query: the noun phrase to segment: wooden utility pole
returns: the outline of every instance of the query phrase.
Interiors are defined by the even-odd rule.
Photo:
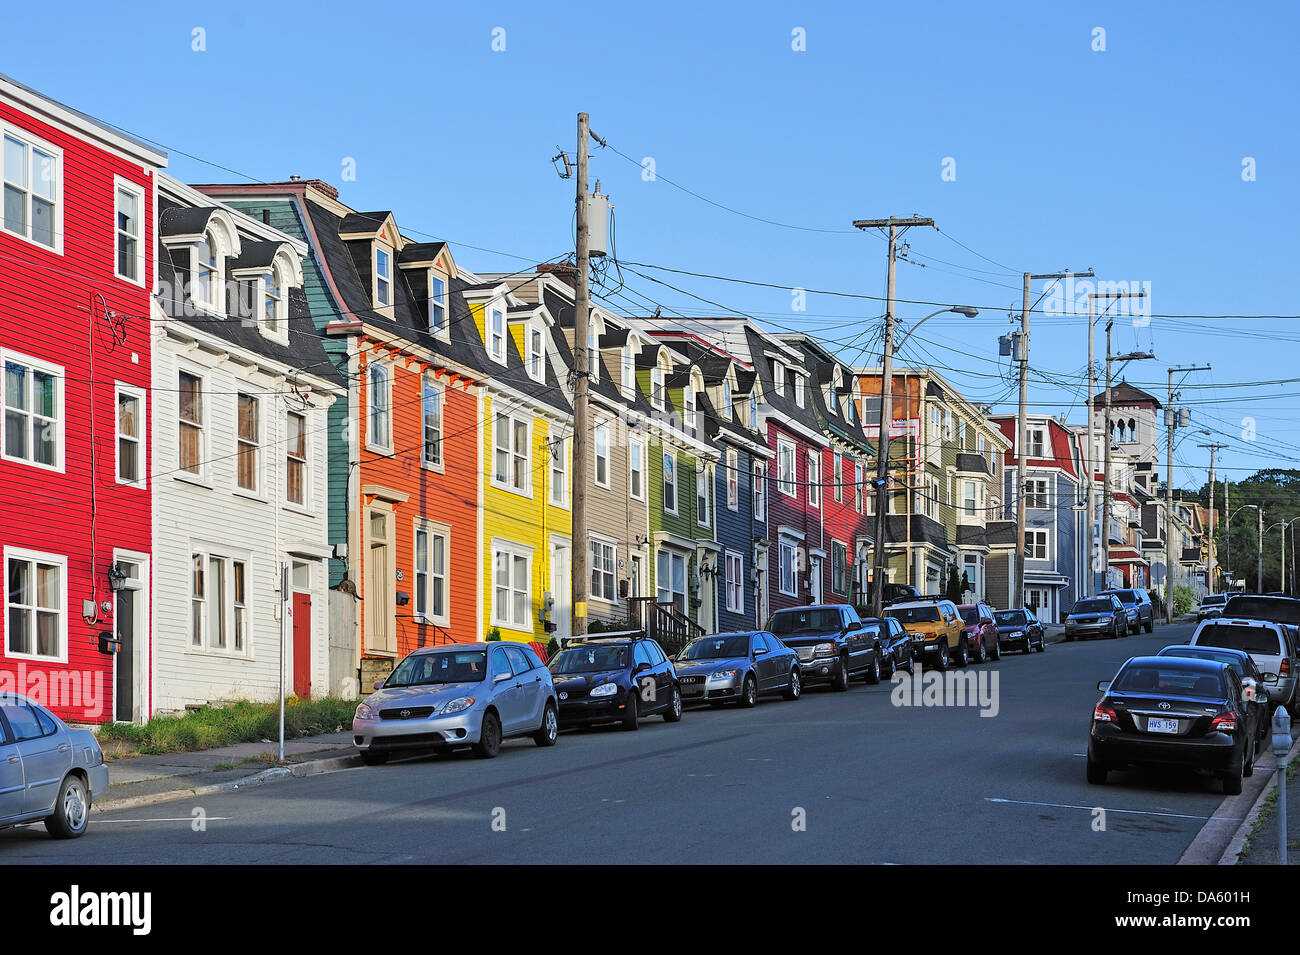
[[[1213,595],[1216,591],[1215,580],[1217,557],[1217,549],[1215,533],[1216,529],[1216,484],[1215,455],[1217,450],[1227,448],[1226,444],[1213,443],[1197,445],[1201,448],[1208,448],[1210,452],[1209,479],[1210,483],[1209,532],[1209,561],[1207,577],[1208,593]],[[1227,492],[1225,483],[1225,499]]]
[[[588,571],[588,525],[586,505],[586,491],[589,469],[588,383],[589,379],[588,329],[589,325],[589,232],[587,197],[589,150],[589,114],[582,112],[577,117],[576,235],[575,318],[574,341],[574,418],[571,479],[572,487],[571,566],[571,634],[575,637],[586,636],[588,621],[589,576]]]
[[[1109,524],[1111,499],[1110,482],[1111,460],[1111,448],[1112,373],[1112,364],[1116,361],[1125,362],[1135,360],[1155,358],[1151,352],[1132,352],[1119,355],[1112,355],[1111,334],[1115,320],[1111,317],[1106,324],[1106,366],[1103,438],[1105,443],[1101,524],[1103,563],[1104,572],[1109,570]],[[1108,297],[1143,297],[1145,293],[1116,292],[1108,293]]]
[[[1174,445],[1174,434],[1179,425],[1179,413],[1174,406],[1175,395],[1173,377],[1177,371],[1187,371],[1210,370],[1210,365],[1202,366],[1176,366],[1168,369],[1168,403],[1165,410],[1167,429],[1166,492],[1166,623],[1173,623],[1173,573],[1174,569],[1172,536],[1173,532],[1173,492],[1172,469]]]
[[[892,368],[895,321],[894,305],[895,298],[897,242],[902,230],[915,226],[934,226],[934,219],[915,217],[904,219],[897,218],[866,220],[854,220],[853,225],[857,229],[888,228],[888,269],[887,296],[882,364],[881,401],[877,446],[876,515],[873,545],[873,576],[872,599],[873,615],[879,617],[883,610],[884,585],[886,572],[885,539],[887,524],[889,469],[889,433],[892,423]]]

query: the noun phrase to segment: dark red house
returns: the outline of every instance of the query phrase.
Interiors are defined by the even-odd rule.
[[[6,585],[0,663],[0,691],[27,693],[72,723],[138,719],[150,692],[151,529],[150,384],[154,171],[166,164],[165,154],[0,75],[0,166],[4,192],[0,224],[0,359],[4,419],[0,434],[0,550]]]

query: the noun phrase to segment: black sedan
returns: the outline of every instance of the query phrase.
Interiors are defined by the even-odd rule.
[[[675,668],[654,639],[624,638],[593,638],[572,644],[554,657],[549,666],[559,706],[559,727],[618,722],[627,730],[637,730],[641,717],[661,714],[667,723],[680,721],[682,713],[682,695]]]
[[[1067,615],[1065,622],[1065,638],[1066,642],[1098,636],[1116,638],[1129,635],[1128,612],[1117,596],[1111,594],[1078,600]]]
[[[1030,608],[1019,608],[995,611],[994,617],[999,633],[998,640],[1003,649],[1013,650],[1018,649],[1028,652],[1035,647],[1040,651],[1045,650],[1045,628]]]
[[[788,700],[798,699],[801,694],[801,672],[797,655],[770,633],[759,631],[719,634],[696,639],[681,650],[675,661],[684,703],[707,702],[715,706],[734,701],[743,707],[754,707],[759,696],[778,693]]]
[[[1158,656],[1171,656],[1210,660],[1228,664],[1243,690],[1243,702],[1247,703],[1255,723],[1257,741],[1262,742],[1270,732],[1272,708],[1269,703],[1268,682],[1276,684],[1276,677],[1271,681],[1267,680],[1250,655],[1242,650],[1209,646],[1171,645],[1159,651]]]
[[[1120,669],[1113,681],[1100,681],[1097,689],[1105,693],[1093,710],[1087,756],[1087,777],[1089,784],[1104,784],[1109,772],[1131,765],[1175,766],[1209,771],[1221,778],[1225,795],[1241,793],[1243,776],[1252,775],[1257,743],[1257,731],[1249,705],[1243,702],[1240,684],[1228,663],[1171,656],[1132,657]]]
[[[876,618],[867,617],[862,620],[865,629],[877,631],[880,647],[881,675],[883,679],[890,679],[896,671],[903,671],[913,674],[915,667],[915,643],[900,621],[894,617]]]

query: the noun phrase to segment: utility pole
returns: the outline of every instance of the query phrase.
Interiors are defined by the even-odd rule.
[[[889,433],[892,422],[892,368],[895,322],[896,253],[899,236],[914,226],[935,226],[934,219],[914,216],[904,219],[893,217],[886,219],[854,220],[853,227],[863,230],[878,228],[888,228],[888,248],[887,295],[881,381],[881,401],[877,447],[876,514],[873,548],[873,576],[872,599],[873,615],[878,617],[882,615],[885,577],[885,538],[887,523],[889,468]]]
[[[1217,550],[1215,533],[1216,529],[1216,486],[1215,455],[1217,450],[1227,448],[1226,444],[1212,443],[1197,446],[1201,448],[1208,448],[1210,452],[1209,478],[1210,484],[1210,496],[1209,519],[1210,523],[1209,536],[1210,543],[1208,573],[1208,594],[1216,593],[1215,582]],[[1227,487],[1225,482],[1225,512]]]
[[[588,399],[589,368],[588,339],[589,315],[589,233],[587,193],[589,155],[589,115],[583,111],[577,116],[576,235],[576,257],[574,353],[574,419],[571,476],[573,505],[571,532],[572,569],[571,574],[571,634],[575,637],[586,636],[588,621],[588,595],[590,583],[588,572],[588,523],[586,505],[586,490],[589,468],[590,442]]]
[[[1026,503],[1025,492],[1028,450],[1027,433],[1027,396],[1030,316],[1032,309],[1030,300],[1032,280],[1058,280],[1070,278],[1075,275],[1093,277],[1093,271],[1090,267],[1085,273],[1066,272],[1041,274],[1023,273],[1023,304],[1021,318],[1021,331],[1016,352],[1019,368],[1019,393],[1016,503],[1017,501],[1017,555],[1015,565],[1015,607],[1025,607],[1026,523]]]
[[[1264,513],[1262,505],[1257,508],[1258,520],[1258,544],[1257,567],[1257,593],[1264,593],[1262,574],[1263,542]]]
[[[1173,378],[1175,373],[1180,371],[1189,373],[1193,371],[1210,370],[1211,365],[1201,366],[1177,366],[1168,368],[1168,400],[1165,411],[1167,438],[1166,481],[1166,548],[1166,564],[1165,607],[1167,624],[1173,622],[1173,582],[1174,569],[1172,536],[1173,532],[1173,496],[1172,463],[1174,447],[1174,432],[1179,427],[1180,411],[1174,407],[1175,395]]]
[[[1225,592],[1231,592],[1234,588],[1232,567],[1233,561],[1231,549],[1231,522],[1230,489],[1230,481],[1225,477],[1225,543],[1226,559],[1229,566],[1226,573]]]

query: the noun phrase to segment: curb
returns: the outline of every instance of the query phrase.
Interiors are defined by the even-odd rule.
[[[1262,811],[1263,805],[1269,794],[1277,789],[1277,780],[1276,776],[1277,766],[1275,761],[1269,780],[1243,821],[1234,834],[1227,847],[1216,864],[1221,865],[1235,865],[1239,862],[1248,835]],[[1297,738],[1288,754],[1288,762],[1295,759],[1300,748],[1300,738]]]
[[[186,798],[198,797],[250,788],[285,779],[305,777],[363,765],[359,756],[352,754],[303,762],[281,767],[275,767],[244,778],[211,785],[182,788],[153,794],[96,801],[92,803],[92,812],[103,812],[135,808]]]

